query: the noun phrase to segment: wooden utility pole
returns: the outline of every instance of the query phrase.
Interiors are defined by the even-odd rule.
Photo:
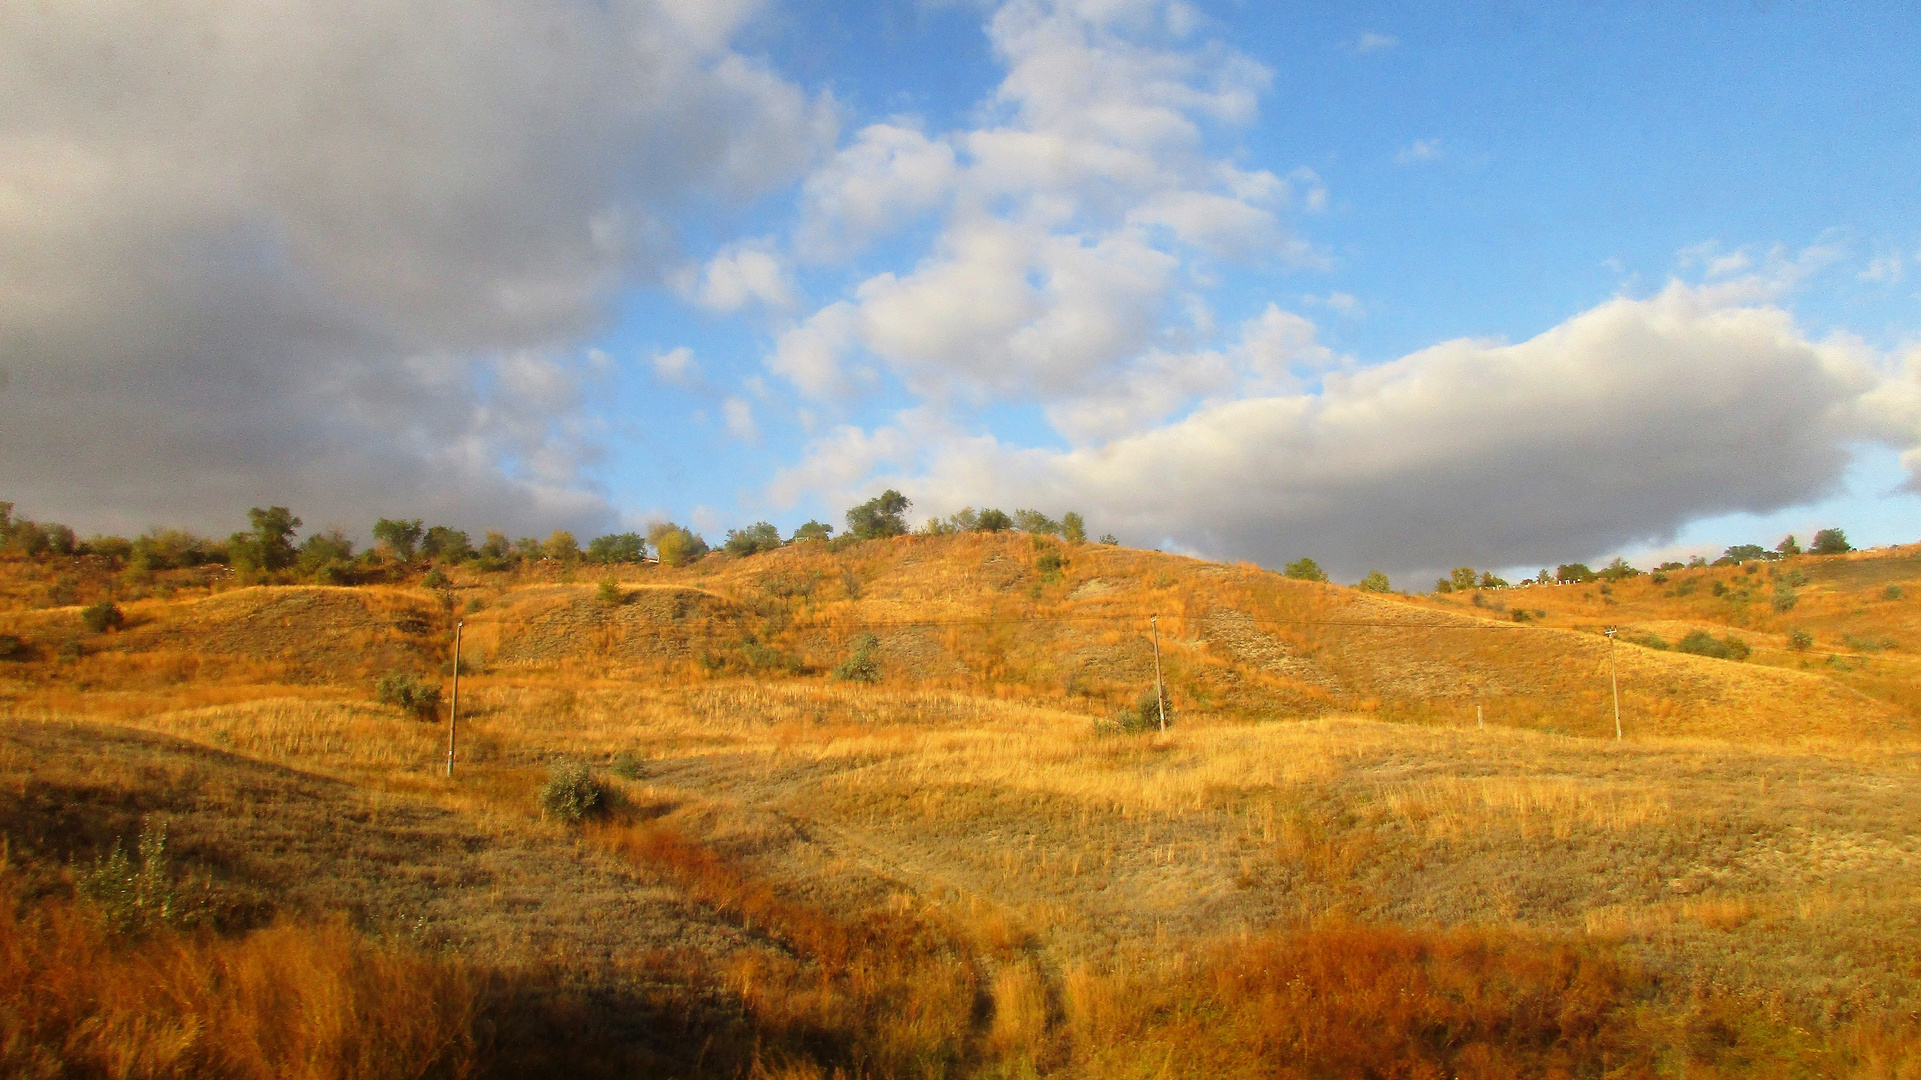
[[[1165,706],[1160,657],[1158,642],[1158,614],[1151,616],[1150,622],[1153,629],[1154,653],[1155,660],[1157,705],[1159,716],[1160,731],[1164,734],[1166,730],[1166,721]]]
[[[1623,737],[1620,714],[1618,688],[1618,680],[1616,674],[1614,645],[1617,628],[1610,627],[1604,631],[1609,640],[1610,680],[1613,698],[1614,716],[1617,735],[1617,742],[1622,741]]]
[[[453,775],[456,741],[458,706],[458,685],[460,670],[460,657],[462,632],[464,628],[464,620],[457,623],[453,671],[453,685],[450,708],[449,740],[447,753],[446,776],[450,779]]]

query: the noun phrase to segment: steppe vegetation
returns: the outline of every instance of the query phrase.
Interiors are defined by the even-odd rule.
[[[1913,1076],[1921,1074],[1921,683],[1914,666],[1921,548],[1746,559],[1512,586],[1472,570],[1423,597],[1331,585],[1311,558],[1277,573],[1089,542],[1080,516],[969,511],[910,530],[892,492],[850,515],[851,539],[813,522],[792,542],[742,529],[715,550],[680,526],[594,539],[472,543],[413,521],[381,521],[372,556],[337,537],[293,544],[298,518],[271,507],[224,545],[180,534],[13,546],[0,567],[0,1073],[35,1076],[1377,1076]],[[453,623],[464,621],[456,775],[444,776]],[[1169,729],[1159,730],[1150,616],[1157,615]],[[1608,681],[1611,648],[1627,738],[1615,741]],[[82,613],[104,602],[121,618],[96,628]]]

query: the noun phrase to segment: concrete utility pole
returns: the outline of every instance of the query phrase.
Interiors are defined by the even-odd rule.
[[[462,632],[464,628],[464,620],[457,623],[453,673],[453,685],[450,708],[449,740],[447,753],[446,776],[450,779],[453,775],[456,741],[458,706],[458,683],[460,671],[460,657]]]
[[[1623,737],[1620,715],[1618,688],[1618,680],[1616,675],[1614,646],[1617,628],[1611,627],[1604,631],[1609,640],[1610,680],[1613,698],[1614,716],[1617,735],[1617,742],[1622,741]]]
[[[1156,677],[1157,706],[1159,714],[1160,731],[1165,734],[1166,728],[1166,720],[1164,694],[1162,680],[1160,656],[1158,644],[1158,613],[1150,617],[1153,634]]]

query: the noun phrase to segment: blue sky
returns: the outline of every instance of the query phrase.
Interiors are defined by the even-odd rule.
[[[26,512],[114,529],[164,523],[214,528],[250,502],[280,502],[350,530],[391,512],[522,532],[679,520],[718,535],[764,517],[788,528],[895,485],[931,515],[974,504],[1078,511],[1129,543],[1274,564],[1308,553],[1350,579],[1374,567],[1417,577],[1461,563],[1522,569],[1624,553],[1643,561],[1841,524],[1859,544],[1921,540],[1912,476],[1921,463],[1921,178],[1921,14],[1904,5],[1194,4],[1151,0],[540,5],[504,2],[403,14],[314,6],[305,34],[261,33],[258,16],[190,3],[145,57],[101,48],[156,28],[87,11],[8,14],[23,101],[0,154],[0,189],[26,192],[52,215],[0,198],[0,282],[28,298],[0,316],[0,477]],[[129,443],[76,451],[62,433],[103,421]]]

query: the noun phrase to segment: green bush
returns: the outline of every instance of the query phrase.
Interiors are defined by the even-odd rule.
[[[1746,660],[1752,651],[1746,642],[1733,636],[1715,640],[1706,630],[1694,630],[1673,646],[1678,651],[1715,658],[1739,661]]]
[[[1392,586],[1387,576],[1379,570],[1372,571],[1360,581],[1358,588],[1363,591],[1379,593],[1392,592]]]
[[[445,589],[451,584],[450,580],[444,572],[436,567],[428,572],[422,580],[422,584],[427,588],[436,590]]]
[[[424,721],[436,720],[441,696],[440,686],[423,682],[411,674],[395,672],[382,677],[377,684],[377,698],[379,702],[396,706]]]
[[[120,840],[89,865],[77,865],[72,869],[77,894],[98,908],[111,933],[136,935],[161,926],[185,927],[201,921],[207,905],[193,902],[180,893],[171,859],[166,850],[167,830],[165,824],[143,826],[134,856],[128,853]]]
[[[1838,528],[1830,528],[1817,531],[1808,549],[1811,554],[1820,555],[1829,555],[1845,553],[1853,550],[1842,529]]]
[[[110,601],[103,600],[88,606],[82,610],[81,617],[88,630],[97,634],[121,627],[125,621],[124,614],[118,606]]]
[[[635,782],[644,776],[644,760],[631,752],[621,751],[614,756],[610,764],[611,771],[623,779]]]
[[[539,791],[538,802],[544,812],[566,823],[578,823],[601,812],[604,807],[604,793],[600,784],[583,763],[562,762],[551,765],[548,783]]]
[[[896,490],[888,489],[878,496],[847,511],[845,516],[850,534],[863,540],[903,535],[907,532],[904,515],[911,507],[912,501]]]
[[[625,602],[626,596],[613,577],[608,577],[600,582],[597,589],[597,598],[600,603],[610,607],[619,606]]]
[[[880,681],[881,673],[877,656],[879,642],[872,634],[864,633],[853,638],[849,655],[833,672],[835,679],[872,683]]]
[[[1040,573],[1042,581],[1049,583],[1058,582],[1061,578],[1066,561],[1060,552],[1051,550],[1040,555],[1036,562],[1036,568]]]
[[[1284,569],[1284,576],[1290,579],[1319,582],[1326,582],[1329,578],[1316,561],[1309,557],[1302,558],[1286,565]]]
[[[1137,734],[1160,730],[1164,707],[1167,725],[1173,726],[1175,715],[1171,701],[1166,701],[1153,687],[1143,691],[1134,705],[1122,709],[1115,722],[1122,733]]]
[[[1814,645],[1813,635],[1805,629],[1795,628],[1788,633],[1788,643],[1790,648],[1796,651],[1805,651]]]
[[[0,634],[0,661],[24,661],[30,659],[32,655],[32,648],[25,640],[14,634]]]
[[[1892,601],[1901,600],[1904,594],[1902,588],[1898,585],[1891,584],[1886,586],[1882,593],[1882,599]]]

